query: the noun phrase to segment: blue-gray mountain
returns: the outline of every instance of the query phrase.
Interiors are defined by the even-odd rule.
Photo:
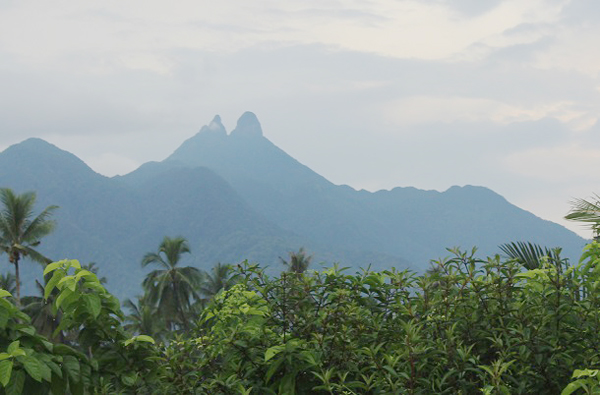
[[[239,120],[235,129],[228,135],[218,115],[164,161],[147,163],[128,175],[110,178],[97,174],[78,158],[40,139],[29,139],[0,153],[0,186],[13,188],[17,192],[33,190],[38,193],[39,209],[51,204],[59,204],[57,232],[43,240],[40,250],[53,259],[77,258],[84,263],[94,261],[109,281],[107,286],[120,297],[129,297],[139,292],[144,273],[139,265],[144,253],[155,250],[164,236],[184,236],[190,241],[192,256],[186,263],[206,270],[218,262],[236,263],[246,258],[281,270],[278,257],[304,246],[315,255],[313,262],[340,262],[345,266],[380,269],[389,267],[427,269],[430,260],[446,255],[446,247],[479,247],[482,255],[499,253],[498,245],[506,242],[524,240],[550,247],[563,246],[566,256],[577,257],[586,241],[564,227],[542,219],[509,203],[499,195],[483,187],[453,187],[444,192],[402,188],[372,193],[335,185],[292,158],[263,136],[261,125],[254,114],[246,112]],[[23,264],[25,289],[41,271],[36,263]],[[0,265],[4,271],[11,270],[7,262]]]

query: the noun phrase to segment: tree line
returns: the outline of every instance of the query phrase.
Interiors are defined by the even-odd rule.
[[[143,296],[123,304],[130,314],[123,313],[120,302],[106,290],[94,264],[83,265],[75,260],[51,262],[37,250],[42,238],[54,228],[52,205],[34,217],[35,194],[17,195],[6,189],[0,190],[0,249],[7,254],[16,274],[0,277],[0,393],[72,394],[163,393],[218,394],[422,394],[597,393],[600,389],[600,244],[594,241],[586,247],[578,264],[560,257],[560,249],[547,249],[525,241],[502,245],[503,255],[481,258],[473,251],[450,250],[447,258],[436,260],[424,274],[392,269],[378,273],[367,269],[351,274],[339,265],[320,271],[308,270],[312,258],[302,249],[281,260],[288,270],[270,278],[259,265],[243,262],[235,266],[217,264],[209,273],[180,265],[181,257],[191,251],[186,239],[165,237],[156,252],[147,253],[139,264],[153,269],[142,281]],[[42,263],[43,284],[38,282],[40,297],[19,296],[19,266],[24,256]],[[592,209],[588,206],[574,206],[571,214],[588,209],[586,220],[597,233],[597,223],[589,220]]]

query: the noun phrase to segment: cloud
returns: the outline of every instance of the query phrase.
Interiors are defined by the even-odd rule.
[[[273,0],[206,2],[179,1],[178,6],[152,1],[109,3],[95,0],[71,4],[12,2],[0,15],[0,146],[4,147],[32,136],[40,136],[78,155],[105,174],[123,173],[139,162],[162,159],[218,113],[230,130],[241,113],[249,109],[259,116],[266,136],[292,155],[335,182],[375,189],[406,185],[443,190],[453,184],[479,184],[489,186],[516,202],[531,205],[536,198],[547,207],[594,188],[598,180],[581,176],[581,170],[597,160],[592,146],[600,144],[599,23],[600,6],[590,0],[572,1],[378,0],[310,0],[303,2],[277,2]],[[565,183],[560,189],[554,180]]]
[[[505,159],[508,168],[514,172],[527,177],[544,180],[551,181],[556,184],[562,184],[566,182],[582,181],[600,183],[600,177],[594,170],[600,162],[600,149],[595,148],[574,143],[548,147],[538,147],[512,153],[508,155]]]

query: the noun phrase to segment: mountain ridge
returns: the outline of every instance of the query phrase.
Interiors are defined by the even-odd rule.
[[[56,215],[59,225],[56,233],[43,240],[40,248],[53,258],[78,258],[85,262],[95,261],[109,281],[109,288],[120,297],[132,297],[146,272],[138,264],[144,253],[155,250],[163,236],[183,236],[189,239],[193,254],[183,262],[207,270],[217,262],[236,263],[246,258],[270,266],[272,271],[282,269],[278,258],[302,246],[315,253],[315,268],[324,261],[328,264],[338,261],[353,268],[372,266],[376,271],[393,266],[421,271],[427,268],[430,260],[448,255],[446,248],[460,246],[466,250],[478,245],[483,255],[498,253],[498,245],[505,242],[525,240],[551,247],[564,246],[566,256],[577,257],[586,241],[565,228],[517,207],[489,188],[476,186],[453,186],[442,192],[403,187],[371,192],[333,184],[286,153],[266,138],[256,115],[247,111],[241,117],[233,131],[228,134],[218,114],[163,161],[145,163],[129,174],[108,178],[95,172],[76,156],[40,139],[29,139],[8,148],[0,154],[0,186],[13,188],[17,193],[32,189],[38,193],[38,208],[53,204],[61,206]],[[24,282],[36,277],[33,265],[25,265]]]

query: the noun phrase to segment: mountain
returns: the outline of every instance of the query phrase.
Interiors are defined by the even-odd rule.
[[[182,263],[207,270],[217,262],[236,263],[246,259],[270,266],[272,273],[281,270],[280,258],[302,246],[315,255],[313,267],[338,261],[344,266],[382,269],[392,267],[426,270],[430,260],[448,255],[446,248],[457,246],[467,249],[478,246],[482,255],[499,253],[497,245],[512,241],[532,241],[549,247],[562,246],[567,256],[577,257],[586,241],[563,227],[542,219],[509,203],[501,196],[486,188],[473,186],[453,187],[443,192],[398,188],[371,193],[333,184],[285,153],[266,138],[256,115],[246,112],[239,120],[235,129],[228,134],[217,116],[163,161],[146,163],[127,175],[108,178],[96,173],[77,157],[40,139],[30,139],[10,147],[0,154],[0,187],[9,187],[18,192],[37,191],[39,209],[54,203],[61,207],[56,213],[58,231],[41,241],[40,250],[52,259],[77,258],[83,263],[96,262],[101,275],[108,277],[108,288],[121,298],[135,295],[146,271],[139,266],[145,252],[155,251],[164,236],[185,236],[190,242],[192,253]],[[32,290],[33,279],[42,272],[37,265],[23,264],[25,290]]]
[[[312,240],[327,240],[328,244],[347,249],[369,250],[405,258],[418,267],[425,267],[431,259],[447,255],[446,247],[458,246],[469,249],[476,245],[484,255],[498,253],[498,245],[509,241],[526,240],[552,247],[561,245],[569,256],[578,257],[585,241],[574,233],[556,224],[541,219],[509,203],[501,196],[486,188],[473,186],[453,187],[444,192],[418,190],[410,187],[377,192],[357,191],[347,186],[334,185],[288,155],[263,136],[261,125],[254,114],[246,112],[239,120],[235,129],[228,136],[218,116],[198,133],[186,141],[162,163],[169,164],[177,163],[211,168],[226,179],[254,209],[279,226]]]

